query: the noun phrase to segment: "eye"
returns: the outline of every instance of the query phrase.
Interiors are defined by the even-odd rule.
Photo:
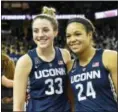
[[[81,34],[82,33],[77,33],[76,31],[75,36],[80,36]]]
[[[48,28],[44,28],[43,30],[44,32],[48,32],[50,30]]]
[[[38,33],[38,29],[34,29],[33,31],[34,33]]]
[[[68,38],[72,35],[67,34],[66,37],[67,38]]]

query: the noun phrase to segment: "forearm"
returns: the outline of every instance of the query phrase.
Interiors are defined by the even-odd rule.
[[[10,88],[14,87],[13,86],[13,80],[9,80],[7,87]]]
[[[69,81],[68,83],[67,94],[69,101],[71,105],[71,112],[74,112],[74,98],[72,90],[70,83]]]
[[[70,95],[69,98],[70,103],[71,107],[71,112],[74,112],[74,100],[73,96]]]
[[[19,93],[15,93],[14,91],[13,100],[13,111],[24,111],[24,110],[25,96],[21,94],[20,95],[20,91]]]
[[[13,106],[13,110],[16,111],[24,111],[24,106],[26,94],[26,90],[24,86],[23,88],[23,85],[19,83],[15,82],[14,83],[13,96],[13,104],[14,102]]]
[[[24,111],[24,103],[22,102],[23,103],[16,102],[14,101],[13,107],[13,111],[16,112],[21,111],[19,112]]]
[[[11,80],[4,76],[2,76],[2,85],[8,88],[13,88],[13,80]]]
[[[15,77],[14,81],[14,85],[13,94],[13,104],[14,102],[13,106],[13,110],[16,111],[24,111],[24,106],[26,95],[26,85],[24,81],[22,79],[22,83],[20,79],[16,79]]]

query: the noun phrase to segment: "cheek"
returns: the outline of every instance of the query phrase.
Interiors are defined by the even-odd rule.
[[[48,40],[52,40],[52,37],[50,36],[47,37]]]
[[[54,39],[54,34],[51,33],[47,35],[47,39],[52,40]]]
[[[35,37],[36,39],[36,34],[33,33],[32,35],[34,40]]]
[[[67,38],[66,43],[69,44],[69,39],[68,40]]]
[[[33,34],[33,40],[35,41],[36,38]]]
[[[82,36],[77,39],[84,44],[86,44],[88,40],[87,39],[85,36]]]
[[[84,40],[84,46],[82,47],[87,48],[89,45],[89,41],[88,40]]]

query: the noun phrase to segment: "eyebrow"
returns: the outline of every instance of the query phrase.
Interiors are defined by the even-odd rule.
[[[74,31],[76,32],[72,32],[75,33],[82,33],[79,31]],[[66,33],[66,35],[72,34],[70,33]]]
[[[33,29],[40,29],[38,27],[34,27]],[[41,27],[44,29],[45,28],[50,29],[47,27]]]
[[[82,33],[80,31],[76,31],[73,33]]]
[[[66,35],[70,35],[70,33],[66,33]]]

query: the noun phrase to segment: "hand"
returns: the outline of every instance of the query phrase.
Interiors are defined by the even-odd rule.
[[[5,98],[2,98],[2,103],[4,104],[13,103],[13,98],[11,97],[12,98],[7,97],[3,97]]]

